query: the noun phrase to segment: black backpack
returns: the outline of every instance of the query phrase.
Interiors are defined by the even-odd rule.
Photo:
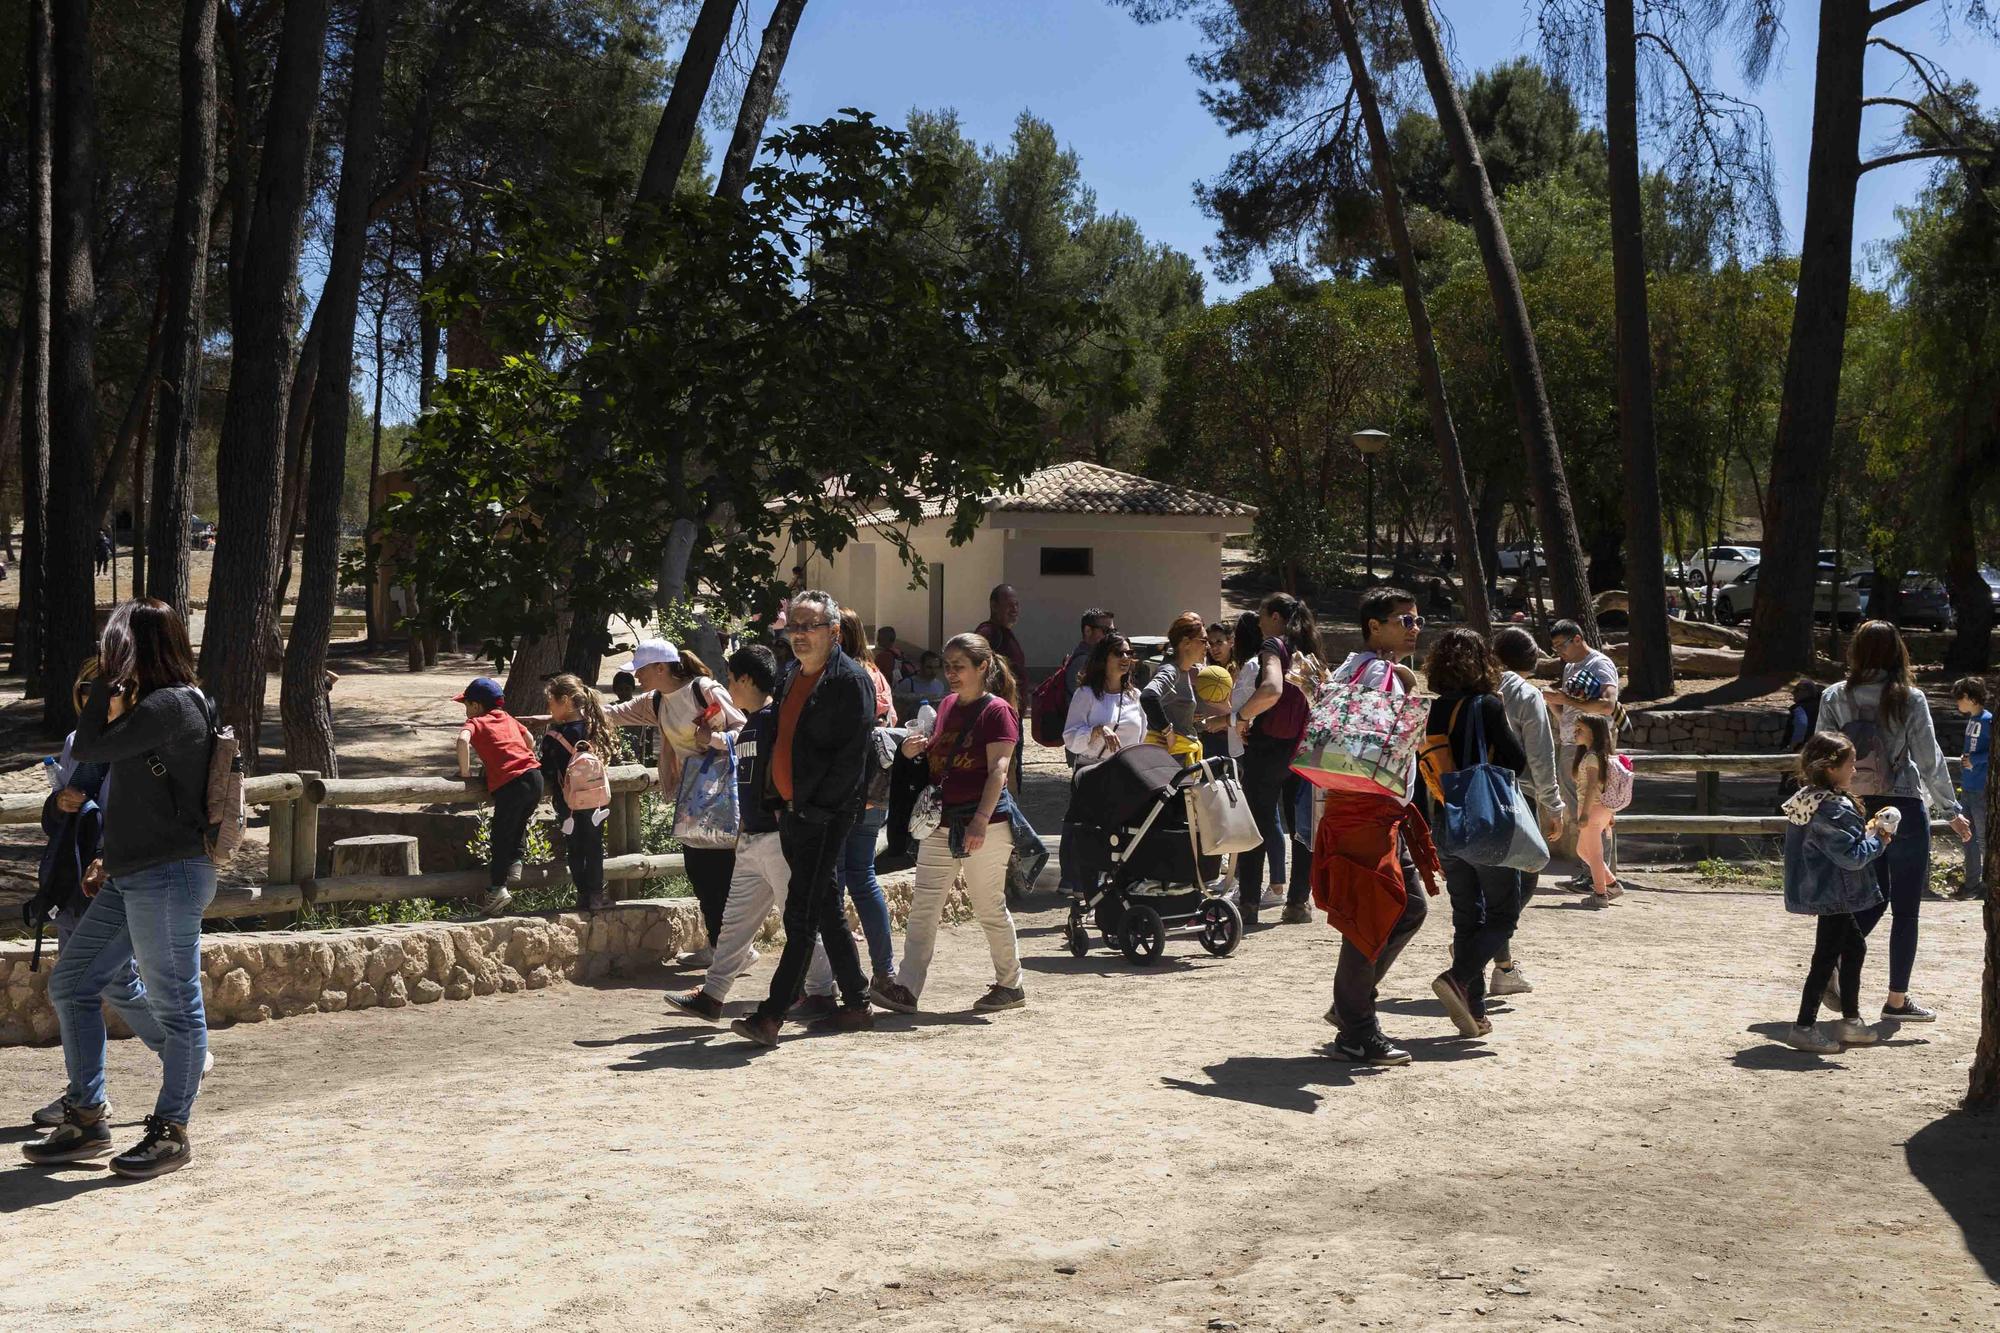
[[[80,918],[90,901],[83,888],[84,870],[97,858],[104,816],[93,798],[74,813],[61,812],[57,804],[59,793],[51,791],[45,801],[41,821],[48,840],[38,870],[38,892],[23,905],[23,923],[35,930],[35,942],[29,970],[38,970],[44,933],[57,910],[66,912],[73,918]]]

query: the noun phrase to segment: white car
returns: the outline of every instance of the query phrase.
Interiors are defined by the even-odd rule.
[[[1823,621],[1833,615],[1837,596],[1838,620],[1841,625],[1853,625],[1860,620],[1861,592],[1858,574],[1835,582],[1833,566],[1819,565],[1814,602],[1815,618]],[[1738,578],[1716,590],[1714,607],[1716,619],[1727,626],[1739,623],[1750,615],[1755,599],[1759,565],[1751,564]]]
[[[1711,576],[1714,586],[1718,589],[1739,579],[1747,570],[1760,562],[1761,554],[1757,546],[1738,545],[1718,545],[1696,551],[1685,562],[1686,577],[1690,584],[1707,582]]]

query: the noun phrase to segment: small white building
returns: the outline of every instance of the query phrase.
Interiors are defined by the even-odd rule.
[[[925,521],[910,529],[911,545],[925,565],[924,585],[919,587],[893,546],[864,524],[859,538],[829,559],[815,555],[803,562],[806,585],[824,588],[859,614],[871,637],[882,624],[894,627],[902,643],[932,648],[986,620],[990,589],[1003,582],[1014,586],[1023,605],[1018,630],[1034,675],[1053,669],[1078,641],[1081,612],[1096,605],[1114,610],[1121,631],[1137,635],[1163,635],[1175,614],[1193,609],[1212,622],[1220,613],[1221,550],[1226,537],[1249,532],[1257,510],[1240,502],[1083,462],[1069,462],[1031,474],[1018,490],[993,497],[984,523],[968,542],[955,548],[949,544],[950,517],[942,506],[925,506]],[[794,552],[779,567],[793,570],[801,563]]]

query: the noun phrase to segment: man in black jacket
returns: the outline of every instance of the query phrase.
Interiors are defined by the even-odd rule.
[[[840,609],[830,594],[810,589],[795,595],[788,608],[785,631],[796,659],[779,685],[775,734],[762,781],[765,803],[779,810],[780,840],[791,876],[784,914],[786,940],[769,996],[751,1016],[734,1022],[731,1030],[763,1046],[775,1045],[785,1013],[799,997],[817,938],[823,941],[841,994],[841,1007],[813,1026],[846,1032],[871,1026],[867,977],[861,966],[834,873],[848,834],[860,812],[876,704],[874,686],[861,666],[841,651],[838,638]]]

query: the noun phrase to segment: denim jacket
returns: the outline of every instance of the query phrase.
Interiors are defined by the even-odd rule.
[[[1868,830],[1853,797],[1809,785],[1794,793],[1782,806],[1790,822],[1786,831],[1783,877],[1785,907],[1790,913],[1826,915],[1859,911],[1879,904],[1883,898],[1870,864],[1882,855],[1888,844],[1878,835]]]

